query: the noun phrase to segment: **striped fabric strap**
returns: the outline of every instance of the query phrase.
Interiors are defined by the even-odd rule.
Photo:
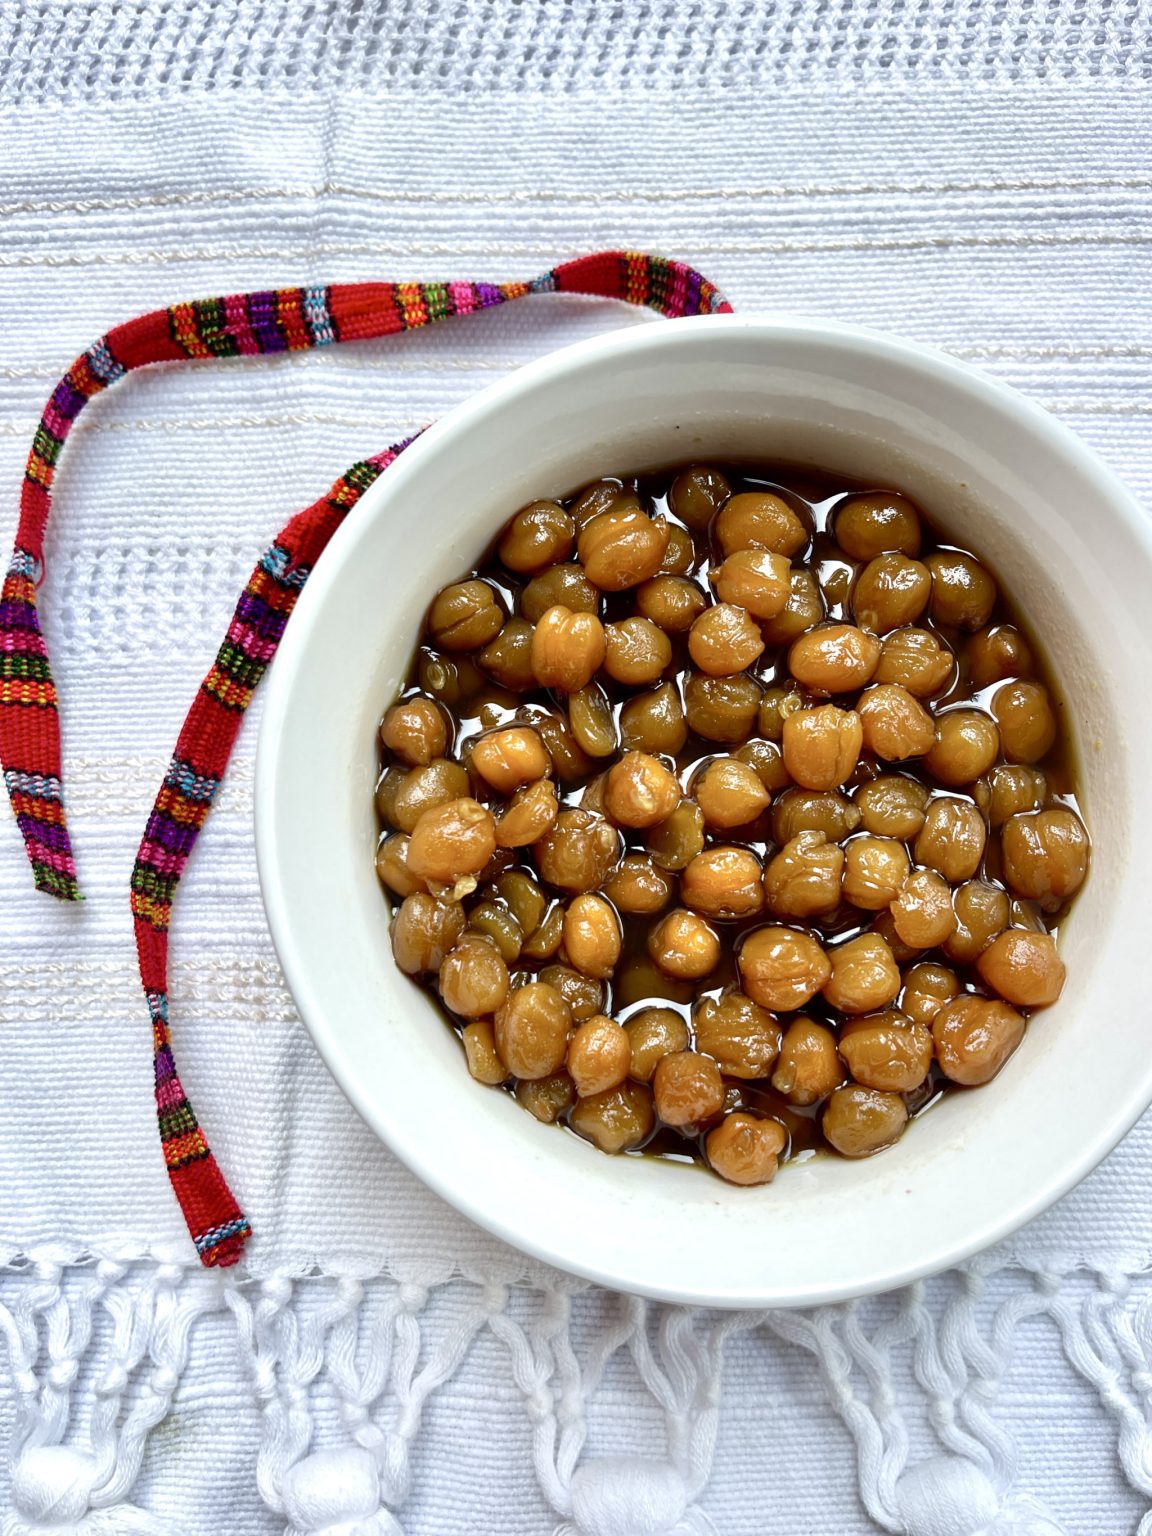
[[[675,317],[731,309],[711,282],[681,263],[638,253],[605,251],[564,264],[533,281],[513,283],[367,283],[285,289],[178,304],[117,326],[76,360],[48,400],[26,464],[15,548],[0,595],[0,764],[38,888],[67,901],[80,896],[63,803],[58,701],[36,603],[54,474],[67,433],[88,401],[131,370],[154,363],[282,352],[394,334],[538,293],[573,293],[623,300]],[[257,566],[240,599],[224,642],[189,712],[142,839],[130,883],[141,977],[153,1025],[157,1110],[168,1172],[202,1262],[207,1266],[235,1264],[251,1229],[219,1170],[176,1073],[168,1029],[167,940],[174,892],[227,766],[246,706],[273,655],[308,574],[351,507],[412,439],[353,466],[321,499],[289,521]]]

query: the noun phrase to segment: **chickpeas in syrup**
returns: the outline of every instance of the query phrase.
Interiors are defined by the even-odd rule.
[[[695,465],[635,479],[598,481],[569,498],[536,500],[514,514],[478,568],[434,595],[406,688],[381,721],[377,873],[391,908],[395,962],[439,1000],[461,1037],[465,1065],[477,1082],[509,1092],[542,1123],[561,1123],[606,1153],[642,1152],[698,1160],[735,1186],[770,1183],[782,1163],[820,1149],[859,1158],[889,1147],[941,1093],[991,1081],[1018,1047],[1033,1013],[1058,999],[1066,977],[1056,930],[1088,873],[1091,845],[1077,805],[1062,700],[992,571],[972,552],[955,547],[906,496],[803,472]]]

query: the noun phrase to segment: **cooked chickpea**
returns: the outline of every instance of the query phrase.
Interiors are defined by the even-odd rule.
[[[674,774],[655,757],[643,752],[629,751],[615,763],[608,773],[604,793],[605,812],[617,825],[632,828],[649,828],[666,821],[679,805],[681,797],[680,786]]]
[[[853,496],[841,504],[834,519],[833,532],[837,542],[847,555],[858,561],[867,561],[887,552],[897,552],[914,557],[920,552],[921,536],[919,516],[913,504],[899,494],[887,492]]]
[[[523,1079],[516,1082],[515,1095],[518,1103],[542,1123],[553,1124],[574,1105],[576,1097],[575,1086],[567,1073],[562,1071],[540,1079],[533,1080]]]
[[[717,567],[710,571],[709,578],[722,604],[736,606],[757,620],[770,620],[782,613],[788,603],[791,592],[791,568],[787,557],[767,549],[747,548],[732,553]]]
[[[643,617],[632,617],[608,625],[605,632],[606,644],[605,671],[615,680],[627,686],[640,686],[654,683],[671,663],[672,649],[666,634],[658,625]]]
[[[681,899],[689,908],[713,918],[726,919],[747,918],[759,912],[764,900],[761,863],[755,854],[744,848],[715,845],[698,854],[685,868],[681,878]]]
[[[476,655],[485,672],[504,688],[517,692],[528,692],[537,685],[531,661],[531,647],[534,627],[521,617],[513,617],[506,622],[497,636]]]
[[[957,928],[957,918],[953,909],[951,886],[933,869],[916,869],[909,874],[890,907],[893,926],[901,942],[915,950],[930,949],[943,944]]]
[[[682,575],[657,575],[641,585],[636,591],[636,603],[639,614],[667,634],[686,633],[707,605],[707,599],[697,584]]]
[[[558,953],[562,944],[564,908],[560,902],[554,901],[548,907],[545,914],[529,933],[522,947],[522,956],[527,959],[538,960],[550,959]]]
[[[497,845],[502,848],[522,847],[538,842],[556,823],[559,807],[555,786],[549,780],[542,779],[520,790],[514,795],[510,803],[496,818],[495,833]]]
[[[663,910],[671,900],[675,889],[674,879],[657,865],[650,854],[632,852],[626,855],[604,884],[603,891],[619,911],[632,915],[651,915]]]
[[[1010,915],[1008,897],[1001,888],[983,880],[973,879],[958,886],[951,895],[957,925],[944,944],[945,952],[952,961],[959,964],[971,964],[995,937],[1008,925]]]
[[[728,603],[721,603],[706,608],[694,622],[688,636],[688,649],[693,661],[702,672],[715,677],[725,677],[745,670],[753,665],[766,648],[759,629],[746,610]]]
[[[1000,763],[974,787],[977,802],[993,830],[998,830],[1012,815],[1042,809],[1048,796],[1047,781],[1042,771],[1025,765]]]
[[[596,615],[600,612],[601,593],[589,580],[582,567],[575,563],[562,563],[550,567],[534,577],[525,587],[521,595],[520,608],[524,619],[534,625],[553,607],[561,606],[574,613],[581,612]]]
[[[874,673],[874,682],[900,685],[915,697],[925,699],[941,692],[954,674],[955,666],[954,658],[932,631],[914,627],[907,627],[890,632],[884,637],[880,657]]]
[[[1039,761],[1050,751],[1056,739],[1057,726],[1048,690],[1040,683],[1028,680],[1017,680],[1005,684],[996,691],[991,702],[991,708],[999,725],[1004,756],[1011,762],[1029,764]]]
[[[811,571],[801,568],[792,570],[789,579],[789,594],[786,604],[779,614],[761,623],[761,633],[768,644],[782,646],[791,644],[800,634],[822,621],[826,614],[825,600],[819,583]]]
[[[891,909],[878,913],[871,926],[872,933],[879,936],[888,946],[898,966],[902,966],[919,957],[921,952],[917,947],[906,944],[897,933],[893,920]]]
[[[564,949],[571,964],[584,974],[602,979],[610,978],[620,957],[622,936],[619,918],[610,903],[599,895],[585,893],[574,897],[564,917],[563,939]],[[580,1079],[573,1070],[573,1076],[579,1086]],[[581,1092],[593,1092],[599,1089],[582,1089]]]
[[[593,891],[601,887],[620,854],[619,836],[615,828],[602,817],[579,808],[568,808],[560,812],[553,827],[536,845],[537,865],[541,878],[551,885],[575,893]]]
[[[404,897],[424,889],[424,881],[413,874],[407,867],[408,835],[395,832],[379,845],[376,855],[376,871],[381,882],[396,895]]]
[[[833,1032],[827,1027],[803,1016],[793,1021],[784,1032],[771,1086],[792,1104],[803,1107],[815,1104],[828,1096],[843,1080],[843,1071]]]
[[[395,757],[410,766],[426,765],[443,756],[448,743],[447,723],[443,712],[433,700],[420,696],[399,701],[385,713],[380,730],[381,744]]]
[[[645,1086],[629,1081],[607,1091],[577,1100],[570,1116],[570,1123],[573,1130],[604,1152],[615,1154],[633,1149],[643,1144],[651,1134],[654,1124],[654,1114],[651,1091]]]
[[[548,905],[548,899],[538,884],[525,869],[512,869],[501,875],[495,882],[495,893],[516,919],[525,935],[534,932],[545,915]]]
[[[955,550],[941,550],[928,556],[925,563],[931,574],[930,615],[940,625],[975,631],[986,626],[996,601],[997,591],[996,584],[985,568],[971,556]]]
[[[759,685],[749,676],[712,677],[694,671],[687,679],[684,688],[684,708],[687,721],[690,728],[709,742],[742,742],[750,735],[760,702],[761,692]]]
[[[649,953],[660,969],[670,976],[685,979],[699,979],[709,974],[715,969],[720,957],[720,941],[715,931],[707,921],[697,913],[682,909],[674,909],[659,921],[650,932],[648,940]]]
[[[968,801],[947,798],[933,801],[926,811],[924,825],[917,837],[914,846],[915,862],[934,869],[953,885],[969,879],[977,872],[984,853],[987,835],[984,822],[976,806]]]
[[[801,833],[808,831],[822,831],[829,841],[840,842],[860,825],[861,813],[851,800],[835,792],[814,792],[798,788],[787,790],[774,801],[771,813],[772,837],[782,847]]]
[[[704,466],[692,466],[680,472],[673,481],[668,496],[669,505],[674,514],[691,529],[702,532],[707,529],[715,515],[731,495],[731,488],[725,477],[717,470]]]
[[[866,1087],[888,1092],[909,1093],[920,1087],[927,1077],[933,1058],[933,1042],[930,1030],[897,1010],[889,1010],[848,1020],[840,1032],[839,1050],[853,1078]]]
[[[823,987],[823,995],[832,1006],[845,1013],[867,1013],[885,1007],[898,996],[902,983],[900,973],[888,944],[877,934],[871,932],[836,946],[828,952],[832,972]]]
[[[1025,1019],[1005,1002],[964,993],[944,1004],[935,1015],[932,1026],[936,1058],[942,1072],[952,1081],[968,1086],[984,1084],[994,1078],[1019,1045],[1025,1031]]]
[[[485,936],[495,945],[507,965],[513,965],[520,956],[524,937],[523,929],[512,912],[498,902],[485,900],[478,903],[468,914],[467,929]]]
[[[953,788],[972,784],[992,767],[1000,753],[1000,733],[995,722],[979,709],[951,709],[937,717],[935,743],[923,757],[923,766],[940,783]]]
[[[521,574],[533,573],[567,559],[575,546],[576,525],[573,517],[556,502],[542,500],[533,502],[516,514],[501,537],[497,547],[498,556],[508,569]]]
[[[928,566],[899,553],[887,553],[875,557],[859,572],[853,588],[851,606],[857,625],[881,635],[916,622],[928,603],[932,585]]]
[[[479,1020],[464,1026],[461,1034],[468,1070],[474,1079],[490,1086],[496,1086],[505,1082],[509,1075],[508,1070],[497,1052],[492,1024],[487,1020]]]
[[[537,623],[531,642],[531,658],[533,670],[540,685],[571,693],[586,687],[605,659],[606,645],[603,627],[596,614],[577,612],[559,605],[547,610]]]
[[[883,774],[856,789],[853,796],[865,830],[875,835],[907,841],[916,836],[922,828],[929,799],[929,790],[921,781],[898,774]]]
[[[682,799],[677,807],[665,821],[647,831],[646,846],[655,864],[665,871],[682,871],[703,849],[705,840],[703,815],[698,805],[690,799]]]
[[[745,826],[769,806],[771,797],[753,768],[733,756],[712,759],[692,780],[692,791],[708,826],[722,830]]]
[[[765,690],[760,701],[757,717],[757,731],[762,738],[774,743],[782,742],[784,723],[786,719],[804,708],[811,702],[807,694],[793,684],[786,685],[775,685]]]
[[[783,725],[782,748],[785,766],[793,779],[802,787],[819,791],[831,790],[846,782],[856,769],[863,740],[861,717],[853,710],[844,710],[830,704],[797,711],[786,718]]]
[[[493,639],[503,626],[505,615],[495,589],[486,581],[476,578],[446,586],[433,601],[428,618],[428,632],[441,649],[452,652],[477,650]]]
[[[1001,833],[1004,878],[1018,896],[1038,901],[1045,910],[1054,911],[1078,890],[1088,872],[1089,842],[1083,824],[1075,813],[1062,806],[1039,812],[1013,816],[1004,823]]]
[[[659,570],[668,545],[669,529],[665,518],[650,518],[639,506],[615,506],[597,515],[581,529],[578,540],[578,557],[590,581],[602,591],[618,592],[637,585],[653,577]]]
[[[784,845],[768,864],[764,874],[765,903],[772,916],[802,920],[832,913],[840,903],[845,852],[821,831],[802,831]]]
[[[689,733],[679,692],[673,683],[667,682],[653,690],[633,697],[623,705],[620,714],[620,733],[624,749],[675,756],[685,745]]]
[[[708,1133],[705,1143],[706,1156],[713,1171],[728,1182],[746,1187],[770,1183],[778,1171],[780,1155],[788,1143],[788,1133],[778,1121],[757,1117],[742,1111],[737,1111],[727,1115],[723,1121]]]
[[[775,552],[790,558],[801,550],[808,542],[809,530],[800,517],[782,497],[768,492],[745,492],[734,495],[725,503],[714,524],[715,534],[726,557],[742,549],[759,548]]]
[[[551,769],[551,759],[539,734],[530,727],[518,726],[491,731],[478,738],[472,746],[470,764],[499,794],[510,795],[518,788],[544,777]]]
[[[567,1068],[579,1096],[585,1098],[617,1087],[628,1076],[631,1054],[629,1038],[622,1026],[604,1015],[596,1015],[577,1026],[568,1045]]]
[[[896,899],[909,873],[910,864],[907,852],[902,843],[894,839],[864,834],[850,840],[846,845],[842,887],[843,897],[856,906],[871,911],[882,911]]]
[[[763,739],[752,739],[737,749],[734,755],[740,761],[753,768],[765,789],[771,794],[790,786],[791,780],[783,761],[782,753],[778,744]]]
[[[579,1023],[603,1011],[606,993],[604,985],[599,979],[588,976],[564,964],[553,963],[543,968],[539,973],[539,982],[551,987],[558,992],[570,1009],[573,1021]]]
[[[663,1123],[676,1127],[702,1124],[720,1114],[724,1105],[724,1087],[719,1067],[710,1057],[694,1051],[683,1051],[661,1057],[655,1068],[652,1081],[657,1115]]]
[[[857,711],[863,727],[863,744],[868,751],[887,761],[901,761],[927,753],[935,743],[936,733],[932,717],[905,688],[894,684],[879,684],[868,689],[857,704]]]
[[[960,989],[959,981],[954,971],[945,966],[931,962],[921,962],[909,968],[904,977],[904,986],[901,1002],[902,1011],[915,1022],[929,1026],[942,1005],[957,995]]]
[[[891,1145],[902,1135],[908,1119],[908,1111],[903,1099],[894,1093],[884,1092],[860,1085],[850,1085],[837,1089],[831,1096],[822,1119],[822,1129],[825,1137],[841,1155],[849,1157],[865,1157]]]
[[[874,634],[848,624],[822,624],[808,631],[793,642],[788,655],[790,673],[805,687],[818,694],[830,695],[855,691],[868,683],[876,669],[881,653],[881,643]]]
[[[688,1027],[680,1015],[670,1009],[650,1007],[641,1010],[628,1020],[624,1026],[629,1039],[631,1052],[629,1075],[637,1081],[649,1082],[661,1058],[688,1050],[690,1039]]]
[[[470,1019],[493,1015],[504,1004],[509,992],[509,976],[507,966],[495,945],[480,934],[464,933],[444,957],[439,968],[438,987],[445,1006],[454,1014]],[[497,1045],[501,1056],[516,1075],[521,1075],[503,1047],[497,1029]]]
[[[406,771],[398,769],[389,770],[377,794],[378,808],[385,820],[403,832],[411,833],[425,811],[468,795],[470,786],[467,771],[458,763],[442,757]]]
[[[980,954],[975,966],[983,980],[1006,1001],[1018,1007],[1043,1007],[1055,1002],[1062,990],[1066,974],[1065,967],[1057,952],[1055,941],[1050,934],[1014,927],[1000,933]]]
[[[641,504],[634,491],[627,490],[618,480],[602,479],[591,484],[583,489],[572,502],[569,509],[578,529],[582,529],[591,519],[610,508],[637,507]]]
[[[566,718],[549,710],[533,711],[532,723],[547,747],[556,776],[561,783],[569,784],[587,777],[594,771],[594,762],[585,752],[573,734]]]
[[[464,930],[465,916],[459,903],[443,902],[424,892],[415,892],[405,897],[392,924],[391,937],[394,957],[400,969],[410,975],[437,972]]]
[[[611,707],[602,689],[593,683],[569,695],[568,702],[569,725],[572,735],[585,753],[594,758],[604,758],[613,754],[617,746],[616,725]]]
[[[969,680],[974,689],[983,689],[1006,678],[1027,676],[1034,670],[1034,659],[1030,647],[1021,632],[1012,625],[1003,624],[978,631],[967,643],[964,654]]]
[[[705,998],[698,1003],[693,1018],[697,1050],[714,1059],[722,1073],[727,1076],[751,1080],[766,1078],[779,1053],[781,1042],[781,1029],[774,1016],[738,989],[728,989],[718,998]]]
[[[768,1009],[779,1012],[789,1012],[802,1007],[823,987],[831,974],[831,963],[820,944],[808,933],[781,926],[768,926],[756,929],[745,937],[738,950],[737,963],[744,990],[755,1002]]]
[[[682,575],[690,572],[697,560],[696,549],[691,534],[685,529],[675,524],[670,524],[668,528],[668,543],[657,574],[667,574]]]
[[[493,855],[496,845],[494,818],[489,810],[470,797],[462,797],[424,811],[412,832],[409,843],[407,861],[410,872],[418,878],[452,884],[458,877],[478,874]]]

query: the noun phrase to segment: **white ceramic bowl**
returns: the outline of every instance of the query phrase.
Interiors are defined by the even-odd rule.
[[[289,985],[329,1069],[368,1123],[426,1183],[472,1219],[528,1253],[598,1282],[663,1298],[721,1306],[813,1304],[881,1290],[952,1264],[1009,1233],[1084,1177],[1152,1100],[1144,979],[1151,926],[1152,817],[1146,812],[1152,717],[1147,705],[1152,542],[1138,506],[1074,435],[1017,394],[943,355],[858,328],[772,315],[703,318],[631,327],[554,353],[474,397],[427,431],[365,495],[311,577],[272,672],[261,736],[256,791],[259,866],[268,918]],[[785,1169],[770,1187],[736,1190],[700,1169],[656,1160],[608,1158],[559,1128],[540,1126],[507,1095],[475,1085],[435,1005],[393,966],[386,911],[373,869],[377,721],[406,671],[430,595],[468,568],[511,512],[530,498],[566,493],[592,478],[695,459],[805,462],[907,492],[991,563],[1023,606],[1067,691],[1095,863],[1062,938],[1069,979],[1061,1001],[1040,1016],[999,1078],[976,1093],[954,1093],[911,1127],[899,1145],[863,1163],[828,1158]]]

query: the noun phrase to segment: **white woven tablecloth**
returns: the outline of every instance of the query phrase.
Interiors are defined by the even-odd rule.
[[[86,412],[62,461],[43,610],[61,689],[69,805],[87,903],[66,911],[33,894],[14,823],[0,819],[0,1448],[0,1530],[390,1536],[545,1535],[563,1518],[582,1536],[666,1536],[715,1528],[726,1536],[851,1536],[883,1529],[919,1536],[1089,1536],[1152,1529],[1152,1215],[1152,1119],[1077,1192],[996,1255],[903,1293],[811,1316],[696,1316],[587,1289],[528,1263],[467,1226],[400,1170],[348,1108],[322,1068],[279,975],[259,903],[250,823],[258,702],[175,908],[172,981],[174,1036],[183,1078],[256,1233],[244,1274],[200,1274],[167,1185],[153,1121],[148,1020],[135,980],[126,876],[177,730],[255,557],[276,528],[356,458],[397,439],[527,358],[601,328],[648,321],[614,304],[536,300],[478,319],[360,348],[151,371],[120,384]],[[943,346],[1025,390],[1073,426],[1152,504],[1152,7],[1144,0],[732,0],[716,4],[231,0],[21,0],[0,10],[0,544],[9,541],[24,457],[46,393],[77,352],[117,320],[180,298],[331,279],[528,277],[579,251],[623,244],[682,257],[710,275],[741,310],[768,304],[865,323]]]

